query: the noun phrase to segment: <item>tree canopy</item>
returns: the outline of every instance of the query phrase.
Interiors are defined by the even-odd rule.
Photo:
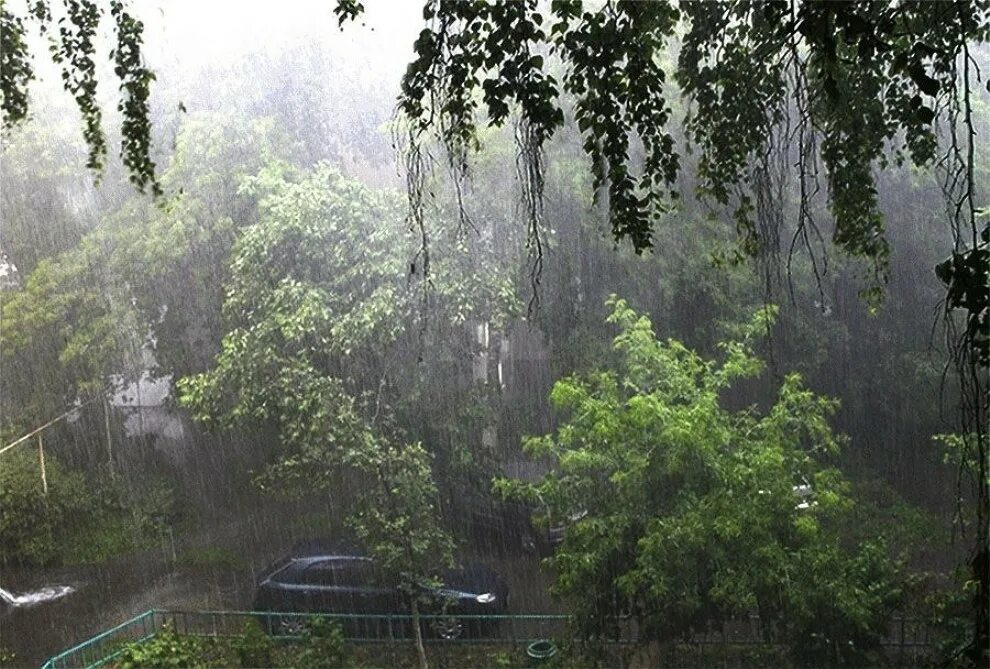
[[[542,151],[571,112],[581,132],[597,191],[605,191],[614,236],[629,239],[636,250],[651,246],[656,216],[676,196],[682,149],[675,143],[673,105],[679,95],[689,100],[685,140],[699,151],[697,192],[721,205],[731,205],[748,255],[775,242],[760,208],[783,204],[761,202],[774,155],[796,160],[802,188],[799,234],[812,232],[807,200],[817,175],[815,161],[822,161],[836,242],[848,252],[871,259],[882,274],[888,253],[873,171],[892,158],[930,167],[938,157],[937,121],[972,105],[972,45],[986,40],[990,24],[987,3],[767,2],[607,2],[595,10],[578,1],[527,2],[426,2],[423,10],[426,26],[415,43],[416,56],[403,79],[399,105],[410,124],[411,145],[437,138],[460,170],[466,169],[480,123],[501,125],[518,113],[518,133],[525,197],[536,226],[542,189]],[[335,9],[342,23],[363,10],[359,3],[343,2]],[[668,55],[672,41],[680,43],[676,63]]]
[[[795,373],[785,378],[774,405],[763,412],[754,407],[734,412],[722,408],[722,398],[736,381],[758,375],[763,367],[745,338],[721,344],[721,361],[705,360],[676,340],[658,341],[648,318],[636,314],[623,300],[612,298],[610,322],[620,329],[613,343],[616,366],[556,383],[550,399],[565,417],[554,434],[530,439],[525,447],[534,458],[549,458],[555,467],[537,484],[502,479],[497,484],[505,493],[526,498],[551,521],[568,527],[563,543],[551,559],[557,575],[556,591],[573,602],[582,640],[600,641],[618,637],[623,618],[631,615],[642,638],[668,641],[757,610],[766,636],[785,642],[799,665],[873,662],[888,614],[898,600],[902,586],[882,540],[868,541],[854,550],[842,549],[838,529],[853,503],[843,474],[826,464],[842,441],[827,424],[836,402],[810,392]],[[773,310],[765,310],[746,329],[750,337],[760,334]]]
[[[395,221],[401,220],[401,201],[388,191],[372,191],[322,163],[311,173],[300,174],[277,161],[242,183],[241,190],[260,195],[260,221],[244,230],[232,250],[231,273],[223,309],[227,328],[213,369],[180,380],[181,401],[201,420],[229,426],[274,430],[281,446],[261,478],[263,488],[296,495],[318,491],[332,494],[345,476],[358,480],[359,493],[336,500],[347,512],[347,522],[384,571],[398,583],[413,612],[420,666],[427,666],[417,618],[425,584],[436,580],[441,570],[452,563],[453,540],[441,526],[430,452],[418,443],[402,443],[402,434],[388,428],[390,408],[381,405],[384,376],[373,399],[360,383],[381,370],[379,356],[390,352],[396,340],[409,328],[416,293],[404,280],[405,255],[401,244],[395,244]]]
[[[824,228],[813,203],[824,190],[837,247],[872,262],[876,283],[865,290],[876,298],[888,272],[889,248],[874,170],[902,160],[942,170],[953,240],[938,274],[947,285],[945,309],[966,312],[963,328],[949,333],[962,371],[973,361],[984,371],[990,358],[990,313],[981,280],[988,272],[988,225],[978,221],[985,197],[976,167],[976,133],[971,114],[979,92],[977,55],[990,34],[990,4],[983,0],[890,3],[866,1],[608,2],[590,9],[581,0],[501,2],[427,1],[423,11],[425,26],[415,43],[416,56],[402,80],[399,107],[408,128],[407,163],[411,220],[422,236],[421,273],[430,273],[423,202],[430,165],[428,143],[438,141],[446,150],[450,167],[465,177],[483,124],[499,126],[516,118],[522,194],[537,262],[542,258],[542,208],[546,146],[571,114],[578,125],[593,176],[593,192],[604,194],[613,234],[641,251],[655,243],[657,214],[670,208],[683,189],[680,180],[684,151],[698,151],[695,189],[702,198],[730,210],[741,238],[736,257],[778,258],[783,246],[821,253]],[[27,89],[34,75],[28,45],[29,25],[52,37],[52,55],[81,111],[91,167],[100,168],[107,150],[96,93],[96,30],[105,12],[96,0],[33,3],[23,17],[5,7],[0,12],[4,37],[1,87],[4,126],[20,122],[28,115]],[[108,4],[116,41],[111,52],[121,92],[121,154],[136,186],[161,192],[151,155],[148,89],[154,77],[141,60],[143,26],[119,0]],[[362,15],[365,7],[355,0],[339,0],[333,10],[341,25]],[[985,384],[982,375],[970,372],[968,396],[979,397]],[[780,181],[797,181],[798,202],[786,203]],[[688,104],[681,137],[674,108],[681,96]],[[968,411],[976,433],[985,434],[983,411]],[[785,228],[792,241],[781,242]]]
[[[987,225],[976,220],[983,204],[974,167],[976,134],[971,117],[979,74],[975,54],[990,35],[990,4],[983,0],[889,3],[865,1],[609,2],[592,9],[579,0],[503,2],[427,1],[422,12],[426,24],[415,43],[416,56],[402,80],[399,108],[408,123],[407,162],[411,218],[428,246],[421,203],[430,166],[425,144],[435,139],[447,150],[449,164],[463,176],[478,142],[478,124],[501,125],[516,118],[520,173],[532,241],[539,259],[545,147],[571,114],[580,130],[592,172],[594,193],[605,193],[613,234],[640,251],[654,244],[656,219],[678,196],[683,150],[698,150],[696,192],[703,198],[730,209],[740,236],[739,256],[778,256],[785,211],[780,183],[796,168],[799,198],[792,212],[790,252],[800,243],[813,253],[823,234],[812,205],[823,181],[837,247],[873,262],[877,284],[866,290],[877,297],[888,270],[889,250],[874,170],[903,160],[944,170],[949,217],[955,232],[951,255],[938,272],[947,285],[946,311],[959,308],[967,313],[958,353],[985,368],[990,358],[989,316],[979,278],[988,274]],[[33,3],[23,17],[4,7],[0,13],[4,37],[0,87],[5,128],[28,116],[28,87],[34,76],[28,45],[28,24],[51,36],[51,54],[82,114],[90,167],[101,169],[107,149],[96,92],[96,31],[105,12],[97,0]],[[117,0],[108,4],[116,39],[110,54],[121,93],[121,155],[135,185],[161,193],[152,159],[148,91],[154,76],[141,59],[143,25]],[[333,10],[341,25],[362,15],[365,7],[355,0],[339,0]],[[673,106],[682,95],[689,104],[679,147]],[[948,128],[948,141],[939,142],[939,127]],[[429,273],[428,251],[419,266]]]

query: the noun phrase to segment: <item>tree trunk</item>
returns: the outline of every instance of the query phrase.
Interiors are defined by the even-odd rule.
[[[419,669],[428,669],[428,664],[423,641],[420,620],[418,604],[417,598],[413,597],[411,604],[412,623],[413,625],[415,643],[418,657]]]

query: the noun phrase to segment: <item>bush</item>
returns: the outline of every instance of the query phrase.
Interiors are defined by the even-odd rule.
[[[91,511],[87,518],[73,524],[73,530],[65,533],[57,546],[59,557],[63,562],[89,564],[102,562],[113,556],[153,546],[159,541],[163,530],[175,516],[174,492],[166,483],[160,480],[145,482],[130,489],[119,481],[90,482]]]
[[[20,447],[18,451],[4,455],[0,473],[0,563],[44,565],[58,561],[59,528],[72,527],[91,515],[94,507],[94,498],[83,475],[66,470],[55,457],[46,457],[47,496],[43,491],[36,452],[27,447]]]
[[[202,644],[195,637],[180,637],[170,625],[166,624],[151,640],[129,643],[124,647],[115,664],[118,669],[187,669],[205,667]]]
[[[174,488],[168,481],[160,478],[156,478],[139,485],[137,493],[122,490],[119,484],[114,486],[117,499],[123,508],[131,514],[136,529],[146,536],[159,536],[163,530],[172,524],[178,514]]]
[[[972,604],[977,584],[969,578],[964,568],[959,568],[955,574],[953,587],[943,591],[932,593],[925,602],[928,609],[928,621],[930,625],[934,666],[949,668],[971,666],[966,653],[972,640]]]
[[[350,659],[346,650],[344,633],[339,624],[331,622],[322,618],[313,618],[308,623],[301,640],[301,649],[296,659],[296,665],[313,669],[340,669]]]
[[[230,645],[237,657],[241,667],[247,669],[272,666],[272,657],[274,649],[274,642],[254,621],[248,621],[244,626],[242,633],[231,640]]]
[[[880,541],[870,541],[861,545],[855,555],[843,554],[836,546],[810,546],[793,557],[793,569],[803,577],[792,579],[790,587],[779,594],[783,600],[782,615],[777,621],[791,656],[797,666],[875,666],[882,661],[882,642],[888,631],[888,622],[902,600],[904,580],[900,573],[900,565],[888,558],[886,545]]]
[[[43,491],[36,452],[27,447],[15,453],[5,454],[0,469],[0,564],[49,565],[62,562],[83,563],[98,563],[110,557],[154,543],[175,515],[174,491],[165,481],[156,480],[142,485],[132,494],[120,481],[101,482],[65,468],[56,457],[46,457],[47,496]]]

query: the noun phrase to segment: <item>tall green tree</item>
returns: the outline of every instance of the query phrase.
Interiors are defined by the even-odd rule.
[[[833,242],[844,252],[872,263],[874,279],[863,291],[872,299],[882,297],[889,270],[890,250],[874,172],[905,161],[942,173],[952,240],[937,271],[946,287],[942,318],[959,381],[961,432],[977,436],[972,441],[978,527],[971,560],[982,603],[990,600],[990,454],[987,437],[990,304],[985,287],[990,270],[990,227],[979,217],[986,204],[987,183],[977,170],[978,134],[972,115],[981,95],[977,62],[990,33],[990,2],[962,0],[942,4],[804,1],[706,3],[614,1],[588,8],[581,0],[553,2],[449,2],[434,0],[424,3],[424,28],[415,43],[416,56],[403,79],[399,107],[408,120],[409,207],[415,219],[421,208],[426,149],[432,142],[443,146],[454,169],[466,175],[481,125],[502,125],[516,119],[523,201],[531,237],[540,258],[546,148],[572,112],[591,165],[594,192],[606,202],[613,234],[639,250],[652,246],[656,222],[677,198],[682,156],[673,131],[672,100],[680,94],[690,103],[685,123],[689,145],[698,151],[695,192],[703,199],[727,209],[740,237],[736,257],[777,258],[786,234],[813,254],[829,219]],[[971,659],[983,665],[990,659],[990,608],[982,605],[975,610]],[[362,14],[361,2],[340,0],[335,11],[341,24]],[[793,182],[798,192],[795,206],[786,207],[780,183]],[[680,41],[677,63],[671,67],[664,58],[673,41]],[[823,193],[828,217],[816,216],[817,193]],[[938,143],[940,124],[949,127],[946,142]],[[792,231],[782,227],[785,219],[798,222]]]
[[[181,376],[206,369],[218,347],[221,334],[220,312],[228,259],[238,226],[249,226],[258,215],[254,195],[236,190],[240,181],[280,155],[287,144],[269,119],[250,120],[205,113],[189,118],[177,136],[175,151],[160,180],[174,193],[165,206],[156,206],[140,196],[94,205],[74,215],[49,206],[49,199],[67,204],[87,197],[72,179],[46,173],[22,176],[29,156],[43,151],[25,125],[4,160],[4,178],[38,195],[5,198],[5,211],[15,224],[4,228],[4,242],[20,272],[20,284],[5,292],[0,308],[4,322],[0,343],[6,371],[2,378],[3,428],[11,433],[29,429],[60,413],[77,399],[106,389],[115,377],[135,379],[151,364],[159,375]],[[50,215],[51,244],[38,241],[36,220]],[[142,352],[153,350],[153,360]]]
[[[786,376],[773,406],[732,411],[723,408],[724,396],[735,382],[758,375],[763,368],[747,341],[764,330],[773,311],[762,311],[746,329],[749,337],[721,344],[720,360],[705,360],[676,340],[658,341],[649,320],[613,297],[609,322],[617,326],[614,367],[562,380],[555,385],[550,400],[565,416],[554,434],[530,439],[524,447],[533,457],[549,459],[554,468],[538,483],[501,479],[495,484],[506,494],[531,500],[549,521],[566,525],[564,542],[549,560],[556,572],[555,591],[573,604],[581,637],[597,644],[620,636],[624,617],[631,616],[643,638],[667,641],[758,611],[766,640],[785,643],[799,665],[876,662],[889,615],[899,599],[903,584],[882,540],[869,541],[852,550],[841,546],[839,529],[853,503],[843,474],[826,463],[839,449],[841,439],[832,433],[828,421],[837,403],[808,391],[797,374]]]
[[[452,561],[453,541],[441,525],[430,454],[420,443],[402,443],[380,382],[392,364],[394,345],[412,323],[419,292],[405,280],[406,255],[393,224],[402,219],[401,203],[392,193],[367,189],[324,164],[307,174],[274,162],[243,187],[262,194],[260,221],[244,230],[234,247],[224,309],[228,329],[213,368],[180,381],[181,400],[203,421],[231,427],[260,426],[276,435],[279,445],[260,481],[264,487],[294,492],[339,494],[343,479],[357,481],[361,494],[343,503],[351,527],[406,597],[412,613],[420,667],[428,666],[418,618],[426,589]]]

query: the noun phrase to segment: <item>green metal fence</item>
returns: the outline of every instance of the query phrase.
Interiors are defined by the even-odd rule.
[[[247,621],[256,621],[267,631],[289,640],[300,637],[308,618],[322,618],[340,625],[350,643],[384,643],[410,641],[414,632],[410,615],[325,614],[245,611],[191,611],[154,609],[139,615],[49,659],[41,669],[78,669],[103,667],[112,663],[122,652],[126,643],[151,639],[168,623],[179,635],[211,637],[233,636],[242,632]],[[427,633],[426,642],[433,644],[488,644],[506,647],[520,647],[543,639],[567,639],[569,615],[513,614],[507,615],[467,616],[421,615],[420,620]],[[898,618],[892,621],[883,645],[886,656],[896,666],[924,666],[930,647],[929,629],[922,621]],[[698,650],[699,665],[704,667],[702,649],[718,646],[724,649],[763,646],[765,642],[760,634],[758,618],[753,617],[723,626],[720,630],[696,633],[682,645]],[[619,644],[635,640],[635,630],[628,625]],[[456,625],[457,638],[444,638],[443,631],[450,632],[452,624]]]
[[[347,640],[352,643],[386,643],[413,640],[412,616],[406,615],[320,614],[283,612],[150,610],[61,653],[51,658],[42,665],[42,669],[92,669],[108,665],[122,653],[125,643],[150,639],[168,623],[180,635],[215,637],[233,636],[242,632],[245,622],[255,620],[266,630],[287,639],[298,638],[308,619],[321,618],[341,625]],[[527,644],[538,640],[564,637],[569,616],[560,615],[514,614],[510,615],[420,615],[421,624],[427,631],[425,642],[435,644],[494,643],[514,646]],[[453,629],[457,631],[457,638],[444,638]]]
[[[100,634],[51,658],[42,665],[42,669],[100,667],[112,661],[122,652],[122,644],[129,642],[150,639],[161,628],[161,622],[156,618],[163,612],[150,610]]]

